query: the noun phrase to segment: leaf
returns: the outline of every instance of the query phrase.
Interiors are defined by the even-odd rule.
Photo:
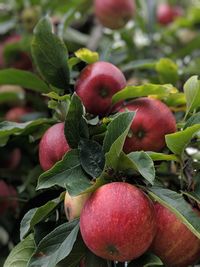
[[[38,266],[47,267],[55,267],[55,265],[69,255],[72,250],[78,234],[79,230],[79,225],[77,220],[74,220],[74,221],[62,224],[56,228],[42,239],[39,244],[36,250],[32,256],[29,263],[27,267],[34,267]]]
[[[57,162],[51,169],[45,172],[41,175],[40,176],[38,182],[37,189],[42,189],[49,188],[55,185],[57,185],[67,189],[71,195],[77,195],[85,190],[92,185],[91,184],[91,183],[87,176],[81,168],[79,154],[77,148],[66,153],[62,160]]]
[[[199,112],[195,114],[190,117],[186,122],[183,129],[185,129],[196,124],[200,124],[200,112]]]
[[[145,84],[138,86],[128,86],[121,90],[112,97],[112,103],[114,104],[122,100],[126,100],[138,97],[148,96],[151,95],[155,95],[165,97],[171,93],[175,93],[177,90],[172,85],[168,84],[160,85],[156,84],[152,84],[148,83],[150,84]]]
[[[175,84],[178,80],[179,76],[178,73],[178,69],[177,64],[174,63],[171,59],[167,58],[161,58],[156,64],[155,68],[159,75],[160,82],[163,83],[168,83]]]
[[[70,147],[73,148],[77,148],[81,138],[88,138],[89,134],[87,125],[86,121],[83,117],[85,112],[81,101],[79,97],[75,94],[73,94],[69,108],[65,121],[65,127],[64,129],[66,138]]]
[[[34,226],[46,218],[49,214],[49,213],[53,211],[63,199],[60,197],[53,200],[48,201],[46,204],[38,208],[35,208],[28,211],[23,218],[20,225],[20,238],[21,240],[32,230]]]
[[[5,145],[7,143],[8,139],[11,135],[17,135],[22,134],[27,135],[25,134],[30,134],[35,131],[38,127],[44,124],[48,124],[53,122],[53,120],[44,118],[46,119],[41,118],[33,121],[29,121],[24,123],[18,123],[14,122],[4,121],[0,123],[0,143],[1,145]]]
[[[67,62],[68,56],[68,52],[66,47],[63,41],[59,39],[56,35],[52,33],[52,27],[50,19],[47,17],[40,19],[34,30],[34,36],[32,42],[31,49],[33,58],[37,66],[39,71],[46,81],[56,87],[65,90],[69,90],[69,70]]]
[[[149,151],[145,152],[148,154],[153,161],[179,161],[179,159],[176,155],[172,154],[167,154],[155,152]]]
[[[108,265],[107,260],[101,258],[97,256],[90,251],[88,250],[85,257],[85,266],[90,267],[108,267]]]
[[[98,143],[92,140],[82,139],[79,144],[80,156],[80,160],[82,168],[92,177],[94,178],[100,176],[104,168],[105,160],[104,154],[103,153],[102,146]]]
[[[35,244],[34,239],[32,234],[28,236],[14,247],[11,251],[4,264],[3,267],[27,267],[29,260],[35,249]]]
[[[151,253],[146,253],[142,255],[142,256],[135,260],[130,262],[128,265],[128,267],[136,267],[140,266],[145,267],[154,266],[152,267],[159,266],[163,266],[163,264],[161,260],[155,255]]]
[[[117,167],[120,154],[122,151],[125,140],[128,133],[131,125],[136,113],[134,112],[124,112],[120,114],[108,125],[108,127],[104,140],[103,145],[103,149],[106,154],[106,167],[109,167],[115,170],[116,170]]]
[[[10,68],[12,69],[8,69],[0,70],[0,85],[8,85],[6,84],[12,85],[16,85],[21,86],[25,88],[30,89],[36,92],[47,93],[51,90],[50,89],[47,84],[40,79],[34,74],[30,72],[22,70],[14,69]]]
[[[200,205],[200,194],[199,194],[196,192],[182,192],[183,195],[185,195],[196,202]]]
[[[185,225],[189,228],[191,232],[199,238],[200,238],[200,217],[194,212],[192,208],[185,200],[182,195],[175,192],[171,190],[156,186],[149,188],[148,194],[155,200],[171,210]]]
[[[128,158],[132,161],[133,165],[135,165],[137,171],[151,184],[155,183],[154,182],[155,176],[155,171],[154,164],[152,160],[148,154],[146,152],[142,151],[137,151],[139,152],[133,152],[129,154],[128,153]]]
[[[192,77],[188,79],[184,85],[184,91],[186,98],[186,104],[187,106],[186,117],[190,111],[191,112],[200,106],[200,81],[198,80],[198,76],[192,76]]]
[[[6,85],[2,85],[1,87],[0,85],[0,104],[3,103],[7,103],[11,102],[11,103],[23,100],[25,99],[25,93],[21,86]]]
[[[186,129],[175,133],[169,134],[165,136],[165,140],[168,148],[175,154],[179,156],[181,156],[184,150],[187,145],[191,140],[196,133],[200,130],[200,124],[196,124],[192,126],[187,128]]]
[[[75,53],[76,57],[85,62],[88,64],[91,64],[97,62],[99,59],[99,54],[96,52],[94,52],[86,48],[82,48],[78,50]]]

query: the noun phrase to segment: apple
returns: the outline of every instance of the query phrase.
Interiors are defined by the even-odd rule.
[[[128,21],[132,18],[134,14],[135,8],[134,0],[95,0],[94,3],[94,8],[95,14],[98,19],[102,25],[108,28],[113,29],[118,29],[124,27]]]
[[[122,262],[129,261],[138,257],[144,253],[150,246],[155,234],[156,230],[154,207],[150,199],[138,188],[130,184],[122,182],[114,182],[104,185],[99,188],[89,197],[84,206],[80,218],[80,229],[82,237],[87,247],[96,255],[108,260],[118,261]]]
[[[200,240],[183,224],[179,218],[167,208],[156,202],[155,206],[157,226],[157,232],[153,241],[151,248],[152,252],[156,254],[163,262],[165,266],[172,267],[187,267],[196,263],[200,258]]]
[[[64,123],[62,122],[54,125],[49,128],[44,134],[40,142],[39,147],[39,158],[40,164],[43,170],[45,171],[51,168],[57,161],[61,160],[65,153],[69,151],[70,149],[64,134]]]
[[[0,180],[0,213],[1,215],[7,211],[9,209],[16,210],[18,206],[18,203],[16,197],[17,197],[17,193],[14,187],[10,186],[2,180]]]
[[[32,112],[32,110],[30,108],[26,107],[14,107],[10,109],[5,115],[5,120],[9,121],[18,122],[22,122],[22,117],[28,113]]]
[[[75,90],[77,94],[81,99],[87,111],[95,115],[104,115],[111,110],[112,96],[117,92],[124,88],[126,85],[126,80],[122,72],[114,65],[110,63],[102,61],[97,62],[87,66],[83,69],[78,78],[75,85]]]
[[[125,141],[124,148],[123,148],[125,153],[129,153],[133,151],[138,151],[142,150],[147,151],[159,151],[164,148],[165,144],[165,135],[172,133],[176,131],[176,122],[175,118],[169,108],[164,103],[159,100],[151,98],[146,97],[142,97],[134,100],[127,104],[118,111],[123,112],[126,110],[133,111],[137,111],[135,117],[133,121],[128,135]]]
[[[158,22],[163,25],[167,25],[174,21],[176,17],[181,16],[183,15],[183,11],[181,7],[177,6],[172,6],[166,3],[163,3],[158,6],[156,15],[157,17]]]
[[[31,59],[27,53],[23,51],[21,51],[17,46],[16,49],[14,50],[13,52],[12,50],[13,54],[11,58],[10,56],[8,60],[5,56],[5,50],[6,46],[10,45],[15,44],[17,45],[21,40],[22,39],[21,35],[16,34],[12,34],[14,35],[9,36],[4,40],[0,46],[0,68],[9,67],[25,70],[31,70],[32,68],[32,64]]]
[[[20,148],[15,148],[13,149],[12,149],[4,163],[4,167],[8,168],[8,169],[12,170],[16,168],[17,168],[20,163],[22,156],[22,154]]]
[[[80,217],[81,212],[86,201],[89,197],[90,194],[88,193],[83,194],[75,196],[70,196],[68,192],[66,191],[65,195],[64,204],[64,208],[66,216],[69,222],[75,219],[76,218]]]

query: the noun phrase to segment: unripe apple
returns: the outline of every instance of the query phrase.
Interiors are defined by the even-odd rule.
[[[75,86],[75,90],[77,94],[81,99],[85,107],[88,112],[97,115],[104,115],[111,110],[112,97],[114,94],[122,89],[126,86],[126,80],[123,74],[117,67],[110,63],[101,61],[89,65],[84,68],[76,82]]]
[[[68,192],[65,193],[64,207],[66,216],[69,222],[75,219],[76,218],[80,217],[81,212],[86,201],[89,197],[90,194],[88,193],[83,194],[76,196],[70,196]]]
[[[10,109],[5,115],[5,120],[9,121],[18,122],[22,122],[22,117],[27,114],[31,112],[32,110],[30,108],[26,107],[14,107]]]
[[[183,223],[178,217],[167,208],[158,203],[155,204],[157,227],[157,232],[153,241],[151,248],[152,252],[156,254],[163,262],[165,266],[172,267],[187,267],[196,263],[200,258],[200,241]]]
[[[175,118],[169,108],[164,103],[159,100],[154,99],[146,97],[142,97],[134,100],[129,103],[119,110],[119,112],[123,112],[126,110],[133,111],[137,111],[124,145],[124,152],[129,153],[133,151],[138,151],[142,150],[147,151],[159,151],[164,148],[165,144],[165,135],[172,133],[176,131],[176,122]]]
[[[86,245],[94,254],[108,260],[121,261],[119,262],[129,261],[138,257],[144,253],[149,247],[154,237],[156,230],[154,207],[150,199],[139,189],[131,184],[120,182],[114,182],[102,186],[93,193],[86,202],[83,208],[80,218],[80,228],[81,234]]]
[[[2,180],[0,180],[0,214],[2,214],[8,210],[9,209],[16,210],[18,206],[18,203],[16,197],[17,197],[17,193],[14,187],[8,185]]]
[[[95,0],[94,3],[94,8],[96,17],[98,18],[102,25],[108,28],[113,29],[118,29],[124,27],[129,20],[133,17],[135,9],[134,0]]]
[[[51,168],[57,161],[61,160],[65,153],[69,151],[70,149],[64,134],[64,123],[57,123],[49,128],[44,134],[40,142],[39,147],[39,158],[40,164],[43,170],[45,171]]]
[[[183,11],[181,7],[177,6],[172,6],[166,3],[163,3],[158,6],[156,15],[157,17],[158,22],[163,25],[167,25],[175,20],[176,17],[181,16],[183,15]]]

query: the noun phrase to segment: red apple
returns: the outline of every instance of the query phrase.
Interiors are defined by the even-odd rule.
[[[152,252],[156,254],[163,262],[165,266],[172,267],[187,267],[196,263],[200,258],[200,240],[181,222],[179,218],[167,208],[158,203],[155,204],[157,227],[157,232],[154,240],[151,247],[152,248]]]
[[[10,109],[5,115],[5,119],[8,121],[18,122],[22,122],[22,117],[28,113],[32,112],[33,111],[29,108],[25,107],[14,107]]]
[[[64,132],[64,123],[57,123],[49,128],[45,133],[42,138],[39,145],[39,158],[40,164],[43,170],[47,170],[51,168],[57,161],[61,160],[65,153],[70,150],[70,148],[65,137]]]
[[[163,3],[159,5],[157,9],[157,14],[156,14],[158,22],[163,25],[167,25],[175,20],[176,17],[181,16],[183,15],[183,11],[181,7],[177,6],[172,6],[166,3]]]
[[[12,170],[16,168],[17,168],[20,163],[22,156],[21,150],[18,148],[14,148],[14,150],[13,148],[7,157],[6,157],[5,161],[3,160],[4,167],[8,169]]]
[[[8,185],[2,180],[0,180],[0,214],[6,213],[5,212],[9,209],[16,210],[17,206],[18,208],[18,203],[16,197],[17,197],[17,193],[14,187]]]
[[[159,100],[154,99],[146,97],[142,97],[144,98],[139,98],[134,100],[119,110],[119,112],[123,112],[126,110],[137,111],[136,115],[131,126],[129,133],[125,141],[124,148],[124,153],[129,153],[133,151],[138,151],[142,150],[147,151],[160,151],[165,145],[165,135],[176,131],[176,122],[175,118],[169,108],[163,103]]]
[[[80,229],[84,242],[89,249],[98,256],[110,260],[118,261],[122,262],[131,260],[136,258],[143,254],[149,247],[154,237],[156,230],[155,217],[153,204],[152,204],[150,199],[139,189],[131,184],[120,182],[114,182],[102,186],[93,193],[86,202],[83,208],[80,218]]]
[[[66,216],[69,222],[75,219],[76,218],[80,217],[81,212],[86,201],[89,197],[90,194],[89,193],[83,194],[76,196],[70,196],[68,192],[65,193],[64,207]]]
[[[133,17],[135,9],[134,0],[95,0],[94,3],[94,8],[96,17],[98,18],[102,25],[108,28],[113,29],[118,29],[124,27],[129,20]]]
[[[81,99],[87,111],[93,114],[98,115],[105,115],[111,108],[112,96],[117,92],[124,88],[126,85],[126,80],[123,74],[117,67],[110,63],[101,61],[103,62],[97,62],[89,65],[84,68],[76,82],[75,86],[75,90]]]

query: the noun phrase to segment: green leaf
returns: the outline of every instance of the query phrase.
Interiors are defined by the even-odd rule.
[[[170,59],[168,58],[161,58],[156,64],[156,71],[158,72],[160,81],[162,83],[168,83],[175,84],[178,80],[179,76],[178,73],[178,69],[177,65]]]
[[[78,234],[79,230],[79,225],[77,220],[71,222],[65,223],[61,225],[56,228],[42,239],[39,244],[36,250],[31,258],[29,263],[27,267],[34,267],[38,266],[47,267],[55,267],[55,265],[69,255],[72,250]]]
[[[196,124],[200,124],[200,112],[199,112],[195,114],[190,117],[186,122],[184,126],[184,130],[185,129],[188,127],[192,126]]]
[[[182,192],[182,194],[187,196],[189,198],[193,200],[199,204],[200,206],[200,194],[197,193],[199,192]]]
[[[98,143],[92,140],[82,139],[79,144],[80,156],[80,160],[82,168],[92,177],[94,178],[100,176],[104,168],[105,160],[104,154],[103,153],[102,146]]]
[[[196,133],[200,130],[200,124],[196,124],[192,126],[187,128],[186,129],[175,133],[169,134],[165,136],[165,140],[168,148],[175,154],[179,156],[181,156],[184,150],[187,145],[191,140]]]
[[[32,234],[28,236],[14,247],[11,251],[4,264],[3,267],[27,267],[29,260],[35,249],[35,244],[34,239]]]
[[[106,134],[104,140],[103,145],[103,149],[106,154],[106,166],[114,169],[115,171],[117,168],[118,162],[120,154],[122,151],[125,140],[128,133],[131,125],[136,113],[134,112],[123,112],[116,117],[110,123],[108,126]]]
[[[64,129],[66,138],[70,147],[73,148],[77,148],[81,138],[88,138],[89,134],[87,125],[86,121],[83,117],[85,113],[84,108],[80,99],[76,94],[73,94],[69,108],[65,121],[65,127]]]
[[[197,108],[200,107],[200,81],[198,80],[198,76],[192,76],[192,77],[188,79],[184,85],[184,91],[186,98],[186,102],[187,106],[186,117],[188,113],[191,112]]]
[[[139,258],[133,261],[128,264],[128,267],[137,267],[139,266],[146,267],[153,266],[151,267],[159,266],[163,266],[163,264],[161,260],[155,255],[150,253],[146,253],[144,254]]]
[[[142,84],[144,85],[136,86],[128,86],[126,87],[122,90],[115,94],[112,98],[112,103],[114,104],[122,100],[131,99],[133,98],[147,96],[152,95],[156,95],[161,97],[165,97],[171,93],[175,93],[177,90],[172,85],[168,84],[161,85],[155,84]]]
[[[97,62],[99,59],[99,54],[96,52],[94,52],[86,48],[82,48],[78,50],[75,53],[76,57],[85,62],[88,64],[91,64]]]
[[[20,123],[5,121],[0,123],[0,143],[1,145],[5,145],[11,135],[21,135],[19,134],[27,135],[33,133],[31,132],[35,132],[38,127],[45,124],[49,124],[53,122],[55,120],[50,119],[43,118],[32,121],[29,121],[24,123]]]
[[[192,208],[185,200],[182,195],[175,192],[171,190],[156,186],[155,186],[151,188],[150,187],[148,192],[151,197],[155,200],[160,203],[164,206],[168,208],[190,229],[191,233],[192,231],[199,239],[200,237],[200,217],[194,212]]]
[[[172,154],[167,154],[155,152],[149,151],[147,152],[146,152],[150,157],[153,161],[179,161],[179,159],[176,155]]]
[[[20,232],[20,236],[21,240],[32,230],[34,226],[46,218],[49,214],[49,213],[53,211],[63,199],[63,198],[60,197],[53,200],[48,201],[46,204],[38,208],[35,208],[28,211],[23,218],[21,222]]]
[[[47,84],[40,79],[34,74],[30,72],[21,70],[13,69],[3,69],[5,70],[0,70],[0,85],[8,85],[6,84],[13,85],[18,85],[28,89],[30,89],[36,92],[47,93],[51,90],[50,89]]]
[[[151,158],[146,152],[142,151],[137,151],[139,152],[133,152],[127,155],[132,162],[134,166],[135,165],[137,171],[151,184],[155,183],[154,182],[155,176],[155,171],[154,164]]]
[[[8,85],[2,85],[4,86],[0,86],[0,104],[5,103],[9,103],[10,101],[13,105],[14,102],[21,101],[25,99],[25,92],[22,88],[18,86]]]
[[[55,185],[57,185],[67,189],[71,195],[77,195],[85,190],[92,185],[91,184],[91,183],[87,176],[81,167],[80,161],[79,154],[78,150],[74,149],[66,153],[62,160],[58,162],[49,170],[40,175],[38,182],[37,189],[40,189],[49,188]]]
[[[52,33],[52,27],[50,19],[47,17],[40,19],[34,30],[34,36],[32,42],[31,49],[33,58],[41,74],[47,82],[58,88],[63,89],[66,91],[69,90],[69,70],[67,62],[68,56],[68,52],[66,47],[63,41],[59,39],[56,35]]]

